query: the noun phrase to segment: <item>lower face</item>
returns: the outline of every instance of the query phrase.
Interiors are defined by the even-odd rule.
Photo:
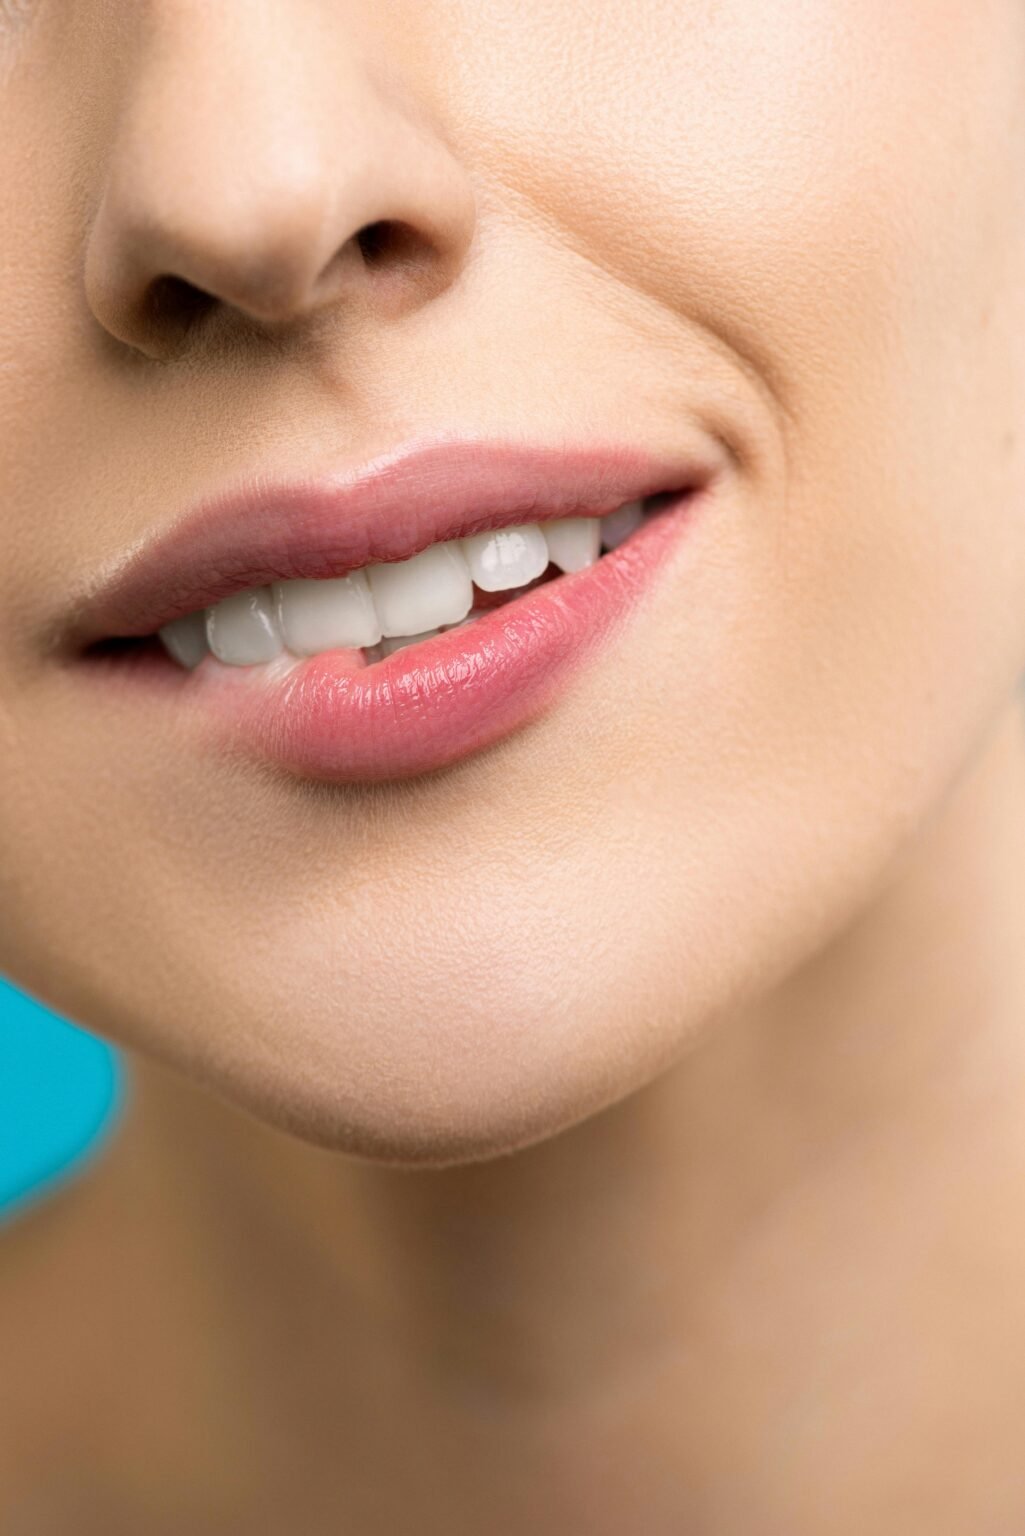
[[[340,326],[316,358],[244,347],[165,368],[125,359],[80,303],[82,241],[126,88],[103,42],[116,8],[83,3],[56,24],[47,12],[0,44],[0,283],[10,324],[0,342],[4,563],[0,576],[0,967],[61,1012],[185,1071],[303,1137],[367,1156],[426,1163],[483,1157],[547,1136],[621,1097],[673,1063],[722,1013],[775,987],[865,904],[1010,698],[1025,656],[1025,471],[1020,444],[1025,323],[1025,11],[1009,0],[965,6],[933,0],[731,0],[714,8],[606,0],[597,8],[425,0],[362,17],[360,48],[389,52],[412,95],[430,107],[478,196],[477,254],[456,290],[408,324]],[[211,655],[190,671],[150,644],[134,657],[57,654],[46,639],[90,581],[232,476],[346,471],[406,444],[452,435],[510,443],[616,445],[669,465],[685,450],[712,467],[707,493],[659,511],[587,569],[546,579],[471,625],[385,655]],[[540,657],[530,700],[478,731],[472,710],[439,729],[439,698],[397,725],[383,758],[353,747],[348,725],[282,726],[287,676],[389,678],[450,671],[531,612],[576,608],[573,644]],[[100,102],[86,132],[69,131],[83,93]],[[624,598],[616,564],[641,571]],[[90,42],[59,46],[69,24]]]

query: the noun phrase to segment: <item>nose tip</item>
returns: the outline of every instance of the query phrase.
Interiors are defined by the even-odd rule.
[[[378,86],[353,68],[327,92],[276,75],[265,53],[252,65],[256,75],[239,79],[239,59],[232,61],[234,91],[214,80],[184,103],[181,70],[168,70],[165,50],[162,74],[143,76],[118,122],[85,255],[86,298],[97,321],[117,340],[155,356],[174,346],[196,310],[218,307],[266,325],[292,322],[345,299],[369,302],[397,284],[415,301],[440,291],[460,269],[475,228],[475,202],[470,179],[439,136],[379,93]]]

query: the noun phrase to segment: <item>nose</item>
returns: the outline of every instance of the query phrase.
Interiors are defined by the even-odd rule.
[[[295,323],[329,304],[417,303],[443,290],[462,267],[476,224],[472,182],[434,127],[388,76],[370,66],[346,38],[333,6],[312,27],[310,8],[287,0],[152,0],[144,43],[133,60],[132,81],[116,117],[84,260],[86,297],[95,318],[114,338],[154,357],[176,350],[199,312],[218,308],[267,326]]]

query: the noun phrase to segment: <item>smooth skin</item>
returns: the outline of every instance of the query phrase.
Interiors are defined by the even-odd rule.
[[[43,0],[0,7],[0,532],[0,968],[44,1000],[131,1050],[135,1089],[125,1127],[96,1174],[16,1227],[0,1249],[0,1527],[7,1536],[279,1536],[480,1536],[1010,1536],[1025,1527],[1025,452],[1025,5],[1006,0]],[[615,439],[670,453],[684,420],[729,453],[726,483],[641,610],[540,721],[459,767],[400,786],[316,788],[216,754],[160,696],[109,687],[54,645],[85,593],[133,547],[232,474],[328,472],[441,432],[554,442]],[[368,267],[354,236],[384,220],[405,236]]]

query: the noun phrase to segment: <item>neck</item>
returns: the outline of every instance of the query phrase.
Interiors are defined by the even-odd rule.
[[[993,1170],[1012,1167],[1025,1138],[1018,1130],[1025,1008],[1025,733],[1016,703],[865,910],[773,995],[709,1028],[706,1039],[660,1080],[606,1112],[532,1149],[475,1166],[414,1173],[337,1157],[272,1132],[151,1064],[137,1063],[133,1106],[105,1168],[108,1188],[120,1178],[148,1179],[151,1220],[173,1226],[220,1291],[273,1293],[265,1312],[249,1312],[255,1349],[274,1352],[273,1318],[317,1304],[323,1362],[366,1348],[367,1372],[407,1384],[436,1403],[486,1404],[503,1415],[595,1416],[603,1404],[661,1400],[678,1427],[701,1404],[693,1429],[708,1471],[719,1421],[737,1457],[752,1403],[772,1417],[781,1380],[840,1367],[837,1354],[898,1285],[909,1318],[922,1315],[913,1276],[937,1230],[986,1242],[985,1212],[999,1196]]]

